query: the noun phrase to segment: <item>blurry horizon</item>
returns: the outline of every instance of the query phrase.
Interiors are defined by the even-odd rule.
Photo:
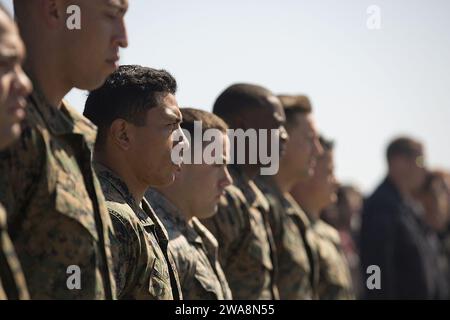
[[[428,167],[450,169],[450,150],[448,146],[450,110],[450,0],[406,0],[390,1],[386,0],[300,1],[243,1],[231,0],[224,2],[167,0],[163,2],[144,0],[129,0],[130,7],[126,17],[130,47],[121,51],[121,64],[137,64],[169,70],[177,80],[179,87],[177,98],[181,107],[194,107],[210,111],[216,97],[231,83],[248,82],[263,85],[275,93],[306,94],[311,98],[318,130],[336,143],[335,154],[336,175],[340,182],[354,184],[367,194],[373,190],[386,174],[385,150],[389,142],[398,135],[409,135],[424,142]],[[366,11],[371,4],[381,8],[381,30],[371,30],[365,25],[369,16]],[[79,112],[83,111],[86,92],[73,90],[65,97]],[[10,9],[12,0],[2,1]]]

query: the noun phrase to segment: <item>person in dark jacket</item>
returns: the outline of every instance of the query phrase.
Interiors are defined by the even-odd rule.
[[[369,299],[439,299],[445,297],[445,292],[441,287],[442,275],[438,267],[438,255],[431,239],[429,229],[424,222],[424,211],[422,206],[413,198],[413,194],[423,185],[426,176],[423,147],[421,143],[406,137],[400,137],[391,142],[387,150],[388,174],[386,178],[371,196],[365,201],[362,220],[361,233],[361,261],[363,274],[367,279],[364,298]],[[370,270],[379,270],[380,281],[378,286],[371,286],[370,282],[377,273]]]

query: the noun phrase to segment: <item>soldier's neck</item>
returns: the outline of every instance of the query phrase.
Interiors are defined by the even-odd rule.
[[[297,177],[294,175],[289,173],[282,169],[283,167],[281,166],[278,172],[274,177],[274,180],[276,184],[280,191],[284,194],[289,193],[290,191],[298,181]]]
[[[321,210],[312,204],[308,204],[308,203],[305,205],[301,204],[301,208],[305,211],[309,218],[313,221],[320,219],[320,216]]]
[[[191,225],[192,220],[194,213],[192,212],[190,204],[191,200],[187,191],[190,186],[184,186],[179,184],[179,181],[175,180],[171,185],[164,187],[155,187],[155,189],[163,195],[170,202],[176,207],[187,223]]]
[[[248,180],[252,180],[258,175],[259,171],[259,167],[255,165],[252,165],[245,164],[241,165],[235,165],[236,168],[243,174],[245,179]]]
[[[49,57],[31,56],[27,60],[24,69],[30,78],[31,78],[36,90],[40,90],[49,104],[54,107],[59,109],[61,106],[62,100],[67,93],[72,89],[70,85],[67,84],[64,73],[64,69],[58,69],[55,63],[51,63],[51,61],[46,61]]]

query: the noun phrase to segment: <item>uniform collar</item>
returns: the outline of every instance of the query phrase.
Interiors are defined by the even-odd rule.
[[[141,220],[150,220],[147,218],[152,218],[154,214],[153,210],[148,202],[143,198],[141,203],[142,207],[137,203],[126,184],[116,173],[102,164],[94,161],[93,165],[98,176],[100,178],[107,181],[121,196],[132,209]]]
[[[93,147],[96,137],[97,129],[95,125],[86,118],[71,107],[67,101],[63,100],[59,109],[55,106],[52,106],[48,101],[41,90],[38,82],[32,79],[33,85],[33,91],[27,100],[32,103],[41,116],[51,134],[56,135],[61,135],[76,134],[83,135],[90,147]]]

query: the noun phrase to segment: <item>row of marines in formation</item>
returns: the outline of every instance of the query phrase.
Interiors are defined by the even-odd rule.
[[[176,80],[166,71],[135,65],[117,66],[108,54],[128,45],[123,17],[128,1],[79,1],[90,24],[89,37],[84,31],[74,34],[66,30],[57,12],[63,13],[62,2],[48,1],[34,2],[19,0],[14,2],[19,29],[4,10],[0,10],[1,107],[0,200],[1,204],[0,299],[353,299],[354,295],[348,266],[342,251],[337,231],[320,219],[320,212],[333,201],[337,184],[334,178],[332,143],[318,136],[313,119],[310,101],[304,95],[276,95],[266,88],[252,84],[234,84],[223,91],[215,101],[212,113],[192,108],[179,108],[175,95],[177,88]],[[278,172],[272,176],[259,175],[262,163],[229,164],[231,154],[240,152],[226,134],[228,129],[276,129],[280,143],[280,160]],[[223,147],[222,163],[182,164],[171,161],[173,148],[188,144],[187,137],[174,141],[174,134],[184,129],[193,137],[196,133],[194,121],[202,121],[202,133],[209,129],[220,130]],[[90,90],[83,116],[71,108],[62,98],[73,87]],[[27,48],[26,75],[20,68]],[[101,12],[113,12],[114,18],[99,18]],[[201,140],[201,149],[205,150],[211,142]],[[70,270],[80,270],[78,280]],[[35,30],[40,30],[39,41],[34,35]],[[246,155],[253,148],[247,142]],[[192,138],[190,152],[196,149]]]

